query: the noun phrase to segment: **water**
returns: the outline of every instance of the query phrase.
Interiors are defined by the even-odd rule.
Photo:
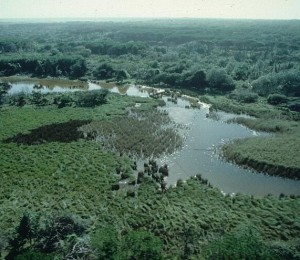
[[[182,149],[171,155],[165,156],[160,159],[160,163],[168,163],[170,175],[167,180],[169,185],[175,185],[178,179],[185,180],[192,176],[200,174],[210,182],[213,186],[217,187],[225,193],[241,193],[261,196],[269,194],[278,195],[282,193],[287,195],[291,194],[300,195],[300,181],[271,176],[245,169],[222,159],[219,156],[218,150],[222,144],[234,139],[255,136],[267,135],[268,134],[253,131],[243,126],[236,124],[228,124],[224,121],[237,115],[220,112],[216,115],[220,120],[215,120],[206,117],[210,106],[204,104],[201,109],[187,109],[186,106],[190,105],[189,101],[181,98],[177,99],[177,104],[170,102],[164,97],[167,105],[163,109],[167,110],[171,118],[177,123],[187,126],[183,132],[186,138]],[[12,87],[9,92],[11,94],[21,92],[31,92],[35,83],[45,85],[41,91],[45,93],[50,92],[62,92],[84,90],[100,89],[101,88],[98,84],[82,82],[49,80],[49,82],[42,82],[45,84],[34,82],[21,82],[17,81],[12,83]],[[116,86],[112,84],[102,84],[112,92],[136,96],[149,97],[150,92],[149,88],[133,86]]]
[[[9,95],[11,95],[19,93],[23,93],[27,94],[32,93],[32,92],[34,89],[34,84],[33,84],[21,82],[20,83],[16,83],[12,85],[12,87],[8,92]],[[66,92],[70,92],[81,91],[85,89],[87,88],[80,88],[79,86],[75,86],[71,88],[67,87],[56,86],[52,86],[51,88],[47,86],[42,86],[44,87],[38,90],[42,93],[61,92],[59,93]],[[91,86],[86,89],[88,90],[99,89],[99,86],[97,89],[94,85],[88,86]]]
[[[218,114],[221,119],[217,121],[205,117],[208,112],[208,107],[204,107],[200,110],[185,109],[187,102],[179,99],[176,107],[172,102],[167,102],[166,109],[175,122],[188,125],[189,127],[186,141],[184,147],[179,151],[172,155],[164,157],[161,162],[168,163],[171,175],[168,178],[168,184],[175,184],[178,179],[186,179],[199,173],[214,186],[217,187],[225,193],[242,193],[254,195],[265,195],[270,194],[279,195],[280,193],[289,194],[300,194],[300,181],[271,176],[248,170],[226,161],[220,158],[218,150],[222,144],[234,139],[255,136],[268,135],[265,133],[259,133],[237,124],[229,124],[225,123],[227,119],[234,117],[235,115],[222,112]]]
[[[226,124],[227,119],[236,117],[236,115],[228,113],[222,112],[217,113],[219,120],[215,120],[205,117],[209,111],[209,106],[204,103],[200,109],[187,109],[185,107],[190,105],[189,101],[179,98],[177,104],[167,101],[167,97],[163,97],[167,105],[161,109],[167,110],[171,118],[177,123],[187,126],[185,143],[182,149],[171,155],[165,156],[159,160],[161,164],[168,163],[170,175],[167,180],[169,185],[175,185],[178,179],[185,180],[192,176],[200,174],[214,186],[219,188],[222,192],[231,194],[242,193],[252,195],[262,196],[270,194],[279,195],[282,193],[288,195],[292,194],[296,195],[300,195],[300,181],[273,176],[249,170],[232,163],[226,161],[220,157],[218,151],[222,144],[234,139],[255,136],[269,135],[268,134],[251,130],[239,124]],[[127,89],[127,95],[131,95],[149,97],[150,90],[143,87],[129,86]],[[115,86],[112,90],[116,93],[120,93],[121,88]]]

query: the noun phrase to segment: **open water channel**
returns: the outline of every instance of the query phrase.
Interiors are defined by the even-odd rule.
[[[210,107],[206,104],[202,104],[201,109],[186,109],[189,104],[188,99],[178,97],[177,104],[168,101],[166,96],[162,98],[166,101],[166,106],[162,108],[167,111],[172,119],[177,123],[187,126],[184,133],[185,137],[184,147],[180,150],[171,155],[160,158],[160,163],[168,163],[170,175],[167,180],[169,185],[175,185],[178,179],[185,180],[194,175],[200,174],[214,186],[219,188],[224,193],[231,193],[229,194],[241,193],[261,196],[269,194],[278,195],[282,193],[288,195],[292,194],[296,195],[300,195],[300,181],[271,176],[249,170],[226,161],[220,158],[218,151],[222,144],[234,139],[254,136],[267,135],[267,133],[256,132],[238,124],[227,124],[226,120],[237,115],[222,112],[218,112],[217,116],[220,120],[216,120],[206,117]],[[42,92],[47,92],[56,91],[60,92],[80,90],[84,89],[89,90],[103,88],[107,88],[112,92],[130,95],[134,96],[149,97],[149,89],[136,86],[114,86],[104,84],[100,86],[93,83],[85,83],[73,85],[71,89],[56,81],[51,84],[36,82],[17,82],[12,82],[11,94],[16,93],[21,91],[28,92],[32,91],[34,84],[41,84],[45,86]]]

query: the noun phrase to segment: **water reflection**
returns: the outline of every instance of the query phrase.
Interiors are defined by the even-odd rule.
[[[219,188],[226,193],[243,193],[257,195],[265,195],[270,194],[279,195],[279,193],[300,195],[300,181],[265,175],[257,172],[253,172],[223,160],[219,156],[218,150],[221,145],[236,138],[242,138],[259,135],[266,135],[266,133],[259,133],[237,124],[226,124],[227,120],[237,115],[221,112],[218,113],[219,120],[214,120],[206,116],[209,111],[209,106],[204,104],[198,109],[187,109],[190,103],[188,98],[177,98],[177,105],[169,101],[164,97],[167,106],[162,109],[167,110],[172,119],[177,123],[186,126],[179,131],[186,137],[184,147],[179,151],[169,156],[166,156],[160,159],[161,163],[167,163],[171,173],[167,180],[169,185],[175,184],[179,178],[183,180],[200,173],[205,178],[214,186]],[[76,84],[72,81],[66,82],[62,85],[55,81],[49,85],[38,82],[12,82],[12,87],[9,93],[11,94],[19,92],[32,92],[34,84],[41,84],[44,86],[41,91],[45,93],[53,91],[60,92],[106,88],[115,93],[125,94],[133,96],[149,97],[150,89],[146,87],[129,85],[123,86],[117,86],[113,84],[105,83],[101,85],[89,82],[77,82]]]
[[[243,138],[252,136],[267,135],[267,133],[256,132],[238,124],[227,124],[226,121],[231,118],[236,117],[236,115],[223,112],[218,112],[218,116],[219,120],[214,120],[205,116],[209,113],[209,106],[204,104],[200,109],[186,109],[191,103],[185,99],[177,98],[177,104],[168,101],[167,97],[163,97],[167,105],[163,109],[167,110],[172,119],[178,124],[182,124],[186,126],[185,134],[186,138],[184,147],[179,151],[174,154],[160,158],[160,164],[167,163],[171,173],[167,181],[169,185],[175,185],[178,179],[186,180],[190,177],[200,173],[205,178],[214,186],[226,193],[242,193],[261,196],[270,194],[279,195],[282,193],[300,195],[300,181],[271,176],[248,170],[226,161],[219,157],[218,149],[224,143],[237,138]],[[144,87],[128,86],[127,95],[142,96],[149,96],[149,91]],[[119,87],[114,87],[113,91],[120,94]]]

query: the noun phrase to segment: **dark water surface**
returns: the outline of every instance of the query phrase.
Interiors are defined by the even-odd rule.
[[[265,175],[261,173],[248,170],[226,161],[220,158],[218,151],[221,145],[233,139],[255,136],[268,135],[265,133],[259,133],[237,124],[228,124],[224,121],[237,115],[220,112],[217,114],[218,120],[211,119],[206,117],[209,107],[208,105],[202,104],[201,109],[189,109],[185,108],[190,104],[188,100],[183,98],[179,98],[177,104],[167,101],[167,97],[163,97],[167,104],[163,109],[168,111],[171,118],[177,123],[185,126],[183,133],[185,137],[185,143],[183,148],[174,154],[166,156],[160,159],[160,163],[168,163],[170,175],[167,180],[169,185],[175,185],[178,179],[186,180],[190,177],[200,173],[205,178],[214,186],[219,188],[223,193],[242,193],[260,196],[270,194],[278,195],[282,193],[300,195],[300,181]],[[60,92],[97,89],[101,88],[99,85],[93,83],[68,81],[62,82],[49,80],[49,82],[41,82],[37,84],[45,85],[41,92]],[[147,88],[134,86],[117,86],[110,84],[101,84],[102,88],[106,88],[112,92],[136,96],[149,97],[149,91]],[[21,92],[31,92],[36,82],[27,82],[17,81],[12,83],[12,88],[10,94]]]

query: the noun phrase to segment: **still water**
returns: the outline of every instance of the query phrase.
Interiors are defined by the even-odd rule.
[[[190,177],[200,173],[205,178],[214,186],[219,188],[223,193],[241,193],[262,196],[270,194],[277,195],[282,193],[300,195],[300,181],[271,176],[249,170],[226,161],[220,157],[218,151],[223,144],[229,141],[237,138],[241,138],[268,135],[267,133],[256,132],[238,124],[227,124],[226,121],[231,118],[236,117],[236,115],[222,112],[218,112],[218,120],[205,117],[209,111],[209,106],[203,103],[200,109],[186,109],[191,103],[185,99],[177,98],[177,104],[168,101],[167,97],[163,97],[166,103],[164,110],[168,111],[169,115],[176,123],[185,125],[187,129],[185,133],[185,143],[183,148],[174,154],[161,158],[159,163],[168,163],[170,175],[167,180],[169,185],[175,185],[178,179],[186,180]],[[145,97],[149,96],[147,88],[132,86],[128,86],[126,90],[127,95],[132,95]],[[117,87],[115,86],[110,89],[112,92],[124,94],[124,87]]]
[[[179,98],[175,104],[167,100],[167,96],[162,98],[166,101],[166,106],[162,108],[167,111],[172,119],[177,123],[185,126],[184,134],[185,138],[184,147],[180,150],[173,154],[160,158],[160,163],[168,163],[170,175],[167,180],[169,185],[175,185],[178,179],[185,180],[194,175],[200,174],[210,182],[213,186],[218,187],[223,193],[242,193],[261,196],[269,194],[279,195],[280,193],[300,195],[300,181],[271,176],[248,170],[226,161],[219,157],[219,150],[222,144],[234,139],[255,136],[268,135],[265,133],[259,133],[237,124],[227,124],[226,120],[235,116],[235,115],[222,112],[217,113],[218,120],[211,119],[206,117],[209,110],[209,106],[203,103],[200,109],[187,109],[186,106],[191,105],[187,99]],[[97,89],[106,88],[115,93],[125,94],[135,96],[149,97],[149,88],[133,86],[116,86],[112,84],[102,84],[100,85],[88,82],[73,82],[53,81],[49,80],[48,82],[38,82],[43,85],[42,92],[60,92]],[[10,94],[21,92],[31,92],[36,82],[13,81]]]

